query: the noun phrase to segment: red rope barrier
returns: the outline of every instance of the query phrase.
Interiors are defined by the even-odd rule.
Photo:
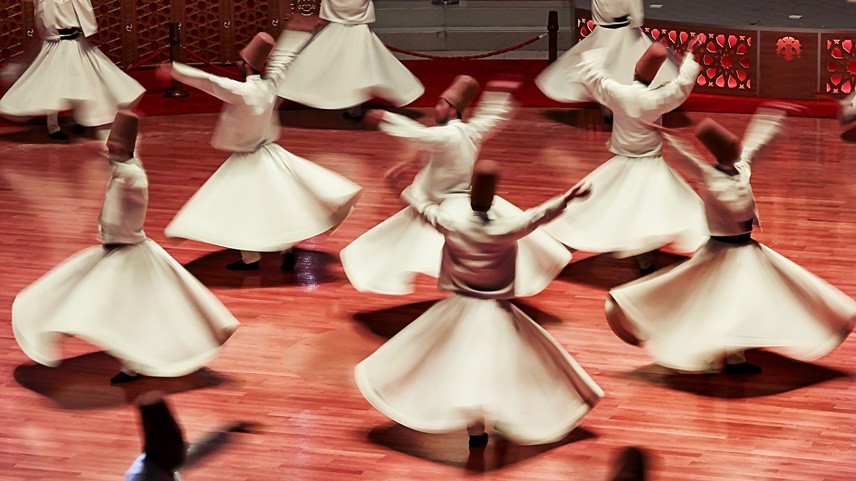
[[[183,47],[186,53],[195,59],[203,63],[209,67],[225,75],[233,77],[238,77],[239,73],[228,70],[218,66],[210,62],[186,47]]]
[[[122,70],[127,71],[133,70],[149,62],[170,48],[167,46],[159,49],[153,53],[142,60]]]
[[[434,60],[469,60],[480,59],[498,55],[522,48],[539,40],[548,35],[548,33],[543,33],[513,46],[490,52],[475,55],[453,56],[441,56],[428,54],[401,49],[390,45],[385,45],[389,50],[407,55]]]

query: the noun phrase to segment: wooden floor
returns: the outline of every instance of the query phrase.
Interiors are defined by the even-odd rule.
[[[545,292],[520,304],[559,340],[606,392],[606,396],[567,439],[551,446],[521,447],[493,439],[484,456],[468,457],[465,433],[425,435],[397,426],[370,407],[352,383],[352,367],[442,296],[429,278],[421,279],[416,293],[408,298],[358,294],[344,278],[336,253],[350,241],[400,208],[397,198],[381,179],[384,170],[414,152],[381,133],[360,131],[340,122],[334,130],[324,129],[334,117],[308,112],[289,112],[281,143],[289,150],[353,179],[365,188],[359,207],[333,236],[302,244],[295,274],[282,274],[275,257],[265,258],[262,272],[242,274],[222,270],[237,254],[204,244],[166,240],[162,231],[174,214],[226,156],[208,146],[216,115],[146,118],[140,152],[152,183],[146,233],[211,288],[243,324],[210,367],[179,379],[148,379],[119,388],[107,383],[119,364],[90,346],[69,338],[64,347],[69,360],[53,370],[33,364],[17,347],[10,328],[11,304],[16,293],[70,255],[96,242],[96,224],[109,169],[92,144],[43,144],[41,124],[0,128],[0,425],[0,480],[118,480],[140,450],[136,414],[129,401],[145,389],[166,390],[190,441],[237,420],[256,423],[251,433],[234,434],[223,447],[186,471],[187,481],[242,480],[443,480],[479,478],[502,480],[598,480],[606,478],[611,460],[624,445],[642,445],[655,455],[654,480],[846,480],[856,473],[856,342],[852,337],[835,352],[811,365],[760,352],[751,357],[766,370],[758,377],[670,376],[657,369],[643,351],[621,343],[607,328],[602,311],[607,289],[635,278],[633,262],[581,254]],[[856,201],[856,145],[841,142],[833,120],[792,119],[786,134],[755,164],[753,182],[764,225],[756,238],[844,290],[856,296]],[[523,110],[502,136],[488,142],[482,157],[501,160],[507,167],[500,194],[519,206],[529,207],[559,192],[610,157],[603,146],[609,135],[593,111]],[[716,115],[717,120],[740,132],[747,123],[748,115]],[[662,255],[659,264],[677,260]],[[671,119],[680,126],[687,118]]]

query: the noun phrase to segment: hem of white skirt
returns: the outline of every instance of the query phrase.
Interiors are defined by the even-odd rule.
[[[370,282],[363,282],[355,275],[350,274],[356,270],[351,267],[350,260],[350,255],[346,252],[347,248],[340,250],[339,258],[347,278],[351,285],[359,292],[367,292],[377,294],[393,296],[399,296],[412,294],[415,290],[412,282],[402,282],[399,289],[394,289],[380,288],[375,286]],[[414,276],[420,272],[411,272]]]
[[[359,95],[349,96],[347,99],[335,100],[327,96],[323,96],[308,92],[301,92],[289,90],[288,88],[281,88],[279,94],[280,96],[301,104],[315,108],[325,110],[337,110],[346,109],[358,106],[375,98],[373,95]],[[399,94],[397,99],[381,99],[391,103],[394,107],[401,107],[409,104],[421,97],[424,93],[424,86],[420,86],[403,94]],[[366,87],[368,91],[371,91],[372,87]]]
[[[283,239],[264,241],[256,241],[224,238],[220,233],[192,231],[174,227],[172,223],[163,231],[168,238],[174,238],[192,240],[230,249],[259,252],[276,252],[289,249],[301,242],[325,233],[339,226],[350,214],[354,207],[358,196],[354,196],[354,199],[340,209],[341,214],[331,216],[327,221],[314,226],[302,229],[296,233],[291,233]]]
[[[567,256],[563,256],[563,260],[557,260],[549,267],[542,270],[542,274],[531,279],[520,288],[521,285],[515,279],[514,294],[514,298],[531,297],[543,292],[562,271],[572,261],[573,257],[571,253],[567,251]]]
[[[354,374],[357,386],[364,398],[377,410],[397,423],[414,430],[432,434],[437,434],[467,429],[472,421],[482,421],[462,417],[458,419],[436,420],[419,419],[403,414],[388,403],[373,389],[364,372],[363,363],[359,363],[355,368]],[[583,401],[582,405],[568,411],[559,417],[569,420],[559,424],[547,434],[531,435],[504,431],[500,428],[495,429],[501,434],[522,445],[529,445],[546,444],[559,441],[580,424],[581,420],[591,409],[592,405]],[[497,423],[501,426],[501,422]]]

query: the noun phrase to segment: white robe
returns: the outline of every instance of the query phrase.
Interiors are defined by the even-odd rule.
[[[667,165],[661,155],[662,135],[647,123],[660,123],[662,115],[678,107],[689,95],[696,81],[700,67],[690,55],[685,58],[677,78],[657,88],[648,87],[638,82],[625,86],[609,78],[603,67],[603,59],[596,53],[583,55],[582,73],[591,94],[596,100],[612,110],[614,117],[609,149],[616,156],[599,167],[584,179],[592,183],[592,194],[586,199],[571,205],[560,218],[545,227],[546,231],[569,247],[590,252],[613,252],[620,256],[635,255],[662,248],[682,253],[694,252],[704,241],[707,233],[702,202],[685,181]]]
[[[180,64],[175,64],[174,76],[179,80],[223,100],[225,104],[215,129],[212,144],[215,148],[234,152],[185,205],[166,228],[166,236],[190,239],[239,250],[258,252],[284,251],[299,242],[331,230],[344,221],[358,200],[361,190],[358,185],[339,175],[287,151],[275,143],[280,134],[277,87],[290,60],[274,62],[267,79],[252,75],[244,83],[220,77]]]
[[[440,203],[451,195],[468,192],[474,165],[482,145],[499,126],[510,117],[514,101],[510,94],[489,91],[484,93],[472,118],[467,122],[453,120],[442,126],[428,127],[403,116],[386,112],[379,128],[389,134],[406,140],[421,149],[421,160],[424,166],[409,188],[416,197]],[[346,274],[356,290],[392,295],[404,295],[413,291],[413,280],[417,273],[438,277],[444,237],[408,207],[362,235],[341,251],[340,256]],[[546,287],[571,260],[571,255],[563,246],[539,229],[521,241],[518,262],[517,296],[535,295]],[[493,209],[495,216],[516,215],[520,210],[502,198],[496,197]]]
[[[549,334],[507,300],[513,297],[515,277],[515,255],[518,242],[542,223],[558,215],[564,206],[564,199],[556,198],[528,211],[501,218],[437,205],[410,197],[414,211],[442,233],[446,238],[439,287],[454,294],[439,302],[355,367],[355,379],[362,394],[375,408],[395,421],[414,430],[431,433],[449,432],[479,425],[493,429],[521,444],[540,444],[558,441],[574,428],[603,395],[603,391]]]
[[[148,182],[140,161],[133,159],[125,162],[112,161],[113,175],[108,186],[99,226],[103,241],[125,245],[91,247],[71,257],[19,293],[12,306],[12,327],[17,342],[27,356],[43,365],[56,366],[61,362],[60,343],[62,334],[77,336],[98,346],[124,362],[126,366],[142,374],[167,377],[184,375],[202,368],[218,351],[240,324],[213,294],[154,242],[145,238],[142,229],[148,195]]]
[[[375,20],[373,3],[369,0],[322,0],[321,17],[331,21],[315,37],[285,74],[285,81],[279,85],[279,95],[290,100],[315,108],[332,110],[354,107],[376,97],[383,99],[396,106],[406,105],[414,101],[424,93],[424,88],[417,78],[398,61],[370,29],[368,25]]]
[[[35,14],[38,30],[43,40],[41,51],[23,74],[0,100],[0,113],[15,120],[73,110],[76,123],[87,126],[97,126],[111,123],[119,109],[126,108],[136,103],[146,90],[141,85],[114,65],[106,56],[84,38],[69,40],[60,40],[59,29],[76,27],[83,31],[83,37],[88,37],[97,32],[94,12],[89,0],[42,0],[36,3]]]
[[[580,71],[580,64],[584,53],[597,50],[608,62],[605,68],[607,76],[622,84],[629,84],[633,82],[636,63],[652,43],[651,39],[639,30],[644,20],[644,7],[641,0],[592,0],[592,18],[597,27],[586,38],[569,50],[541,73],[535,80],[536,84],[545,95],[554,100],[565,102],[582,102],[596,100],[589,93]],[[677,77],[677,66],[673,60],[666,60],[651,85],[658,86]],[[624,16],[628,17],[626,21],[619,21]]]
[[[722,242],[713,238],[689,260],[612,290],[606,306],[607,319],[618,336],[633,344],[641,343],[660,364],[680,371],[705,372],[720,369],[727,353],[754,348],[769,348],[804,361],[812,361],[828,353],[845,340],[856,324],[856,302],[839,290],[766,246],[754,241],[742,244]],[[727,236],[745,234],[758,217],[750,182],[750,163],[757,149],[776,133],[783,114],[764,112],[757,114],[748,130],[740,161],[734,165],[738,174],[729,175],[696,158],[688,144],[669,137],[682,159],[699,176],[712,236]]]

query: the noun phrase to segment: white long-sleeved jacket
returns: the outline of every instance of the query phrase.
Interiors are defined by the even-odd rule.
[[[148,197],[148,183],[147,176],[140,160],[135,158],[123,161],[114,158],[109,159],[113,169],[99,219],[99,230],[103,244],[135,244],[147,240],[143,227],[146,216]]]
[[[647,157],[661,155],[663,134],[647,125],[649,123],[660,124],[662,115],[680,106],[688,97],[696,83],[701,68],[691,55],[687,55],[681,65],[678,77],[656,88],[651,88],[638,81],[625,85],[613,80],[606,75],[603,65],[604,60],[594,50],[592,54],[583,54],[582,71],[589,93],[595,100],[613,111],[613,127],[609,146],[611,153],[628,157]]]
[[[507,92],[486,91],[482,96],[472,118],[468,121],[453,120],[444,125],[429,127],[401,115],[385,112],[378,127],[386,133],[406,140],[422,150],[420,159],[424,167],[417,175],[411,187],[414,195],[427,198],[438,203],[449,193],[469,191],[473,167],[478,157],[481,146],[503,121],[509,119],[514,106],[513,96]]]

